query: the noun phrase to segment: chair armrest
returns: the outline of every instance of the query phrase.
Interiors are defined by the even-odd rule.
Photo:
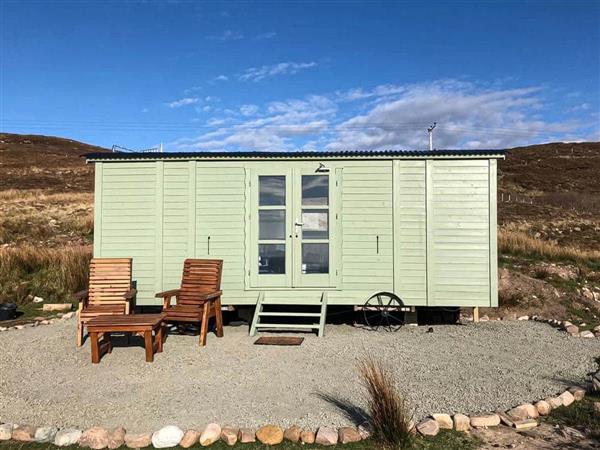
[[[170,290],[158,293],[155,296],[155,298],[169,298],[177,295],[180,291],[180,289],[172,289],[174,290]]]
[[[222,291],[220,290],[207,294],[205,294],[200,297],[202,301],[203,300],[207,300],[208,301],[213,300],[220,297],[222,295]]]

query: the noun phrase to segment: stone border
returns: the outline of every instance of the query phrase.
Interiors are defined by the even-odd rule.
[[[569,321],[561,321],[554,319],[546,319],[540,316],[534,315],[530,317],[528,316],[521,316],[516,320],[523,321],[527,321],[527,320],[539,322],[546,323],[554,327],[566,332],[572,336],[578,336],[584,338],[593,338],[595,337],[600,338],[600,325],[596,326],[593,331],[587,330],[579,332],[579,327],[575,325]],[[584,323],[579,325],[584,327]]]
[[[68,320],[76,316],[76,311],[71,311],[66,313],[59,313],[53,317],[39,317],[34,319],[30,322],[25,323],[8,327],[0,326],[0,332],[20,330],[30,327],[34,327],[42,325],[49,325],[54,323],[59,319]]]

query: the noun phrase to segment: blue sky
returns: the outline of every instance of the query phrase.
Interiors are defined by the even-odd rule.
[[[600,140],[600,3],[593,1],[420,2],[296,1],[292,2],[124,1],[0,1],[0,127],[2,131],[63,136],[107,147],[115,144],[140,150],[163,142],[166,150],[253,150],[426,149],[428,125],[436,120],[435,148],[499,148],[546,141]]]

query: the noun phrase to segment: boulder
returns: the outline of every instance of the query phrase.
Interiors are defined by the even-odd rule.
[[[255,437],[255,432],[253,429],[247,428],[241,428],[238,434],[238,438],[241,443],[251,443],[255,442],[256,438]]]
[[[545,400],[550,406],[553,409],[560,408],[558,407],[563,406],[562,399],[559,397],[548,397],[550,398],[546,398]]]
[[[354,442],[358,442],[362,440],[361,436],[357,429],[353,427],[341,427],[338,431],[338,443],[345,444]]]
[[[186,430],[184,433],[182,438],[178,445],[182,447],[183,448],[188,448],[192,446],[197,443],[198,443],[200,435],[199,431],[193,430]]]
[[[181,441],[183,437],[184,433],[179,427],[171,425],[164,427],[157,431],[153,433],[151,441],[152,441],[152,445],[156,448],[168,448],[177,446]]]
[[[124,445],[125,440],[126,430],[122,427],[116,427],[109,431],[108,440],[108,445],[107,445],[109,449],[116,449]]]
[[[463,414],[455,414],[453,417],[453,425],[455,430],[457,431],[461,431],[465,432],[470,430],[470,418],[467,416]]]
[[[507,411],[507,415],[515,421],[537,418],[539,414],[536,407],[531,404],[522,404]]]
[[[54,442],[55,445],[60,447],[65,446],[69,446],[77,444],[82,435],[82,431],[77,429],[69,428],[58,431],[55,437]]]
[[[494,427],[500,425],[500,417],[496,414],[487,414],[481,415],[471,416],[470,421],[471,426],[475,428],[479,428]]]
[[[0,424],[0,441],[10,440],[12,435],[13,428],[12,424],[7,423],[5,424]]]
[[[337,444],[338,438],[338,434],[336,430],[330,427],[319,427],[316,434],[315,441],[316,444],[327,446]]]
[[[574,396],[568,391],[566,391],[559,395],[559,397],[562,401],[563,406],[568,406],[572,404],[575,400]]]
[[[516,320],[521,321],[527,321],[529,320],[529,316],[525,315],[523,316],[521,316]]]
[[[71,303],[58,303],[56,304],[44,304],[42,308],[43,311],[69,311],[73,308]]]
[[[302,430],[299,426],[295,425],[293,425],[285,430],[284,433],[284,439],[285,439],[292,442],[299,442],[300,440],[300,435]]]
[[[579,333],[579,329],[577,326],[573,325],[569,325],[565,327],[565,331],[571,335],[573,336],[577,336]]]
[[[18,441],[26,442],[30,442],[34,440],[36,429],[35,427],[28,425],[23,425],[17,427],[13,429],[12,434],[12,439]]]
[[[221,440],[225,442],[227,445],[232,446],[236,444],[238,438],[238,434],[239,430],[238,429],[231,426],[226,426],[222,428],[221,436]]]
[[[432,414],[432,418],[437,422],[440,429],[453,429],[453,422],[451,416],[447,414]]]
[[[143,433],[133,434],[127,433],[125,436],[125,445],[129,448],[136,449],[148,447],[152,444],[152,433]]]
[[[581,331],[579,335],[583,338],[594,338],[595,336],[593,332],[588,330],[584,330],[586,331]]]
[[[40,427],[35,431],[34,440],[37,442],[44,443],[49,442],[53,442],[58,431],[58,427],[47,426]]]
[[[424,436],[436,436],[439,432],[440,428],[437,421],[433,419],[429,418],[418,423],[416,426],[417,431]]]
[[[279,426],[273,425],[265,425],[256,430],[256,438],[262,443],[266,445],[275,445],[280,444],[283,440],[284,436],[284,432]]]
[[[579,401],[583,399],[585,397],[586,391],[586,390],[579,386],[573,386],[568,389],[568,390],[573,396],[575,401]]]
[[[537,402],[536,401],[535,406],[540,416],[545,416],[549,415],[552,409],[552,408],[548,402],[544,400],[541,400]]]
[[[301,433],[300,437],[303,444],[314,444],[315,442],[315,434],[314,432],[310,430],[304,429]]]
[[[202,446],[209,446],[216,442],[220,439],[221,433],[221,426],[215,423],[209,423],[206,427],[202,433],[201,433],[199,441]]]
[[[88,447],[92,449],[97,450],[105,448],[108,446],[109,434],[108,430],[105,428],[96,426],[84,431],[82,435],[79,440],[79,447]]]

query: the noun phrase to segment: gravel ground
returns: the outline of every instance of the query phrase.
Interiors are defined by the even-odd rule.
[[[253,346],[246,327],[226,327],[224,339],[209,335],[206,348],[197,347],[197,336],[169,335],[163,354],[156,355],[154,363],[145,363],[141,341],[131,340],[139,346],[125,347],[123,339],[115,338],[116,348],[97,365],[91,365],[89,341],[80,349],[75,348],[75,320],[0,334],[0,421],[82,427],[123,425],[132,432],[152,431],[168,423],[185,427],[201,427],[210,421],[241,426],[254,426],[265,423],[308,426],[349,424],[352,420],[343,411],[364,405],[356,368],[357,357],[366,353],[382,358],[394,367],[399,384],[414,406],[417,418],[431,412],[468,413],[504,408],[557,393],[566,386],[582,380],[596,365],[593,358],[600,356],[600,339],[573,338],[545,324],[530,322],[493,322],[456,326],[436,326],[433,333],[426,333],[427,327],[406,327],[396,333],[372,332],[343,325],[327,326],[325,339],[309,335],[300,347]]]

